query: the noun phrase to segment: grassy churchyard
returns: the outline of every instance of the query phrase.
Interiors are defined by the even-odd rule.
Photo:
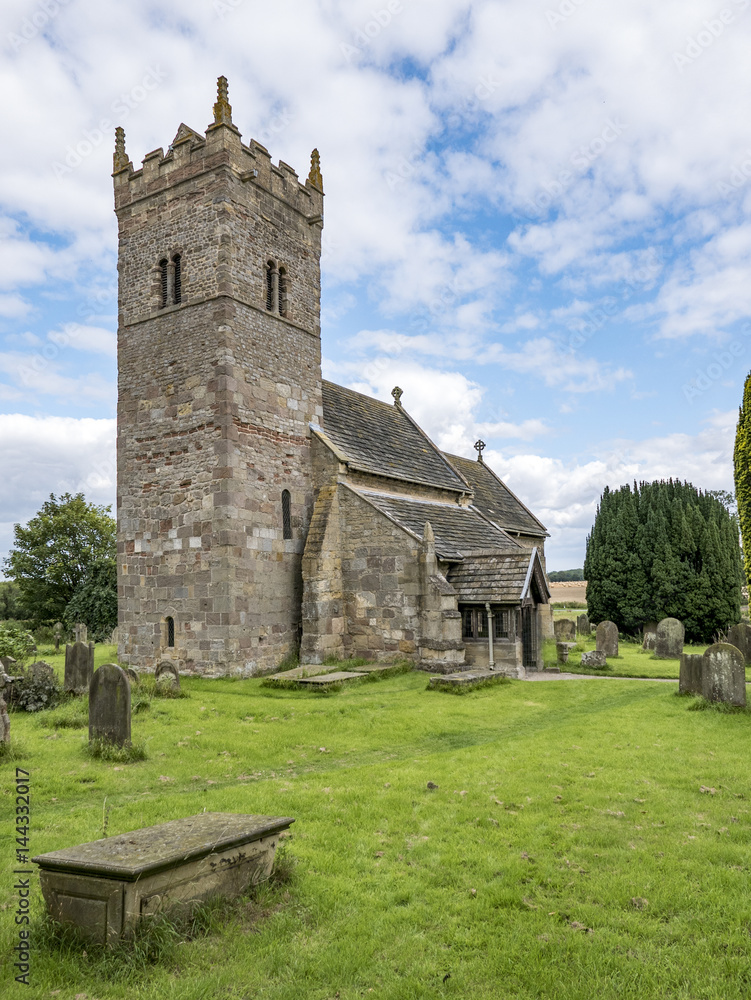
[[[133,949],[110,953],[55,937],[42,925],[43,903],[37,888],[33,895],[31,987],[12,984],[11,947],[17,938],[9,912],[2,922],[5,994],[58,999],[193,1000],[263,997],[272,1000],[459,998],[719,998],[747,997],[751,991],[751,911],[748,904],[751,712],[690,711],[697,700],[676,695],[677,685],[624,680],[512,682],[458,696],[426,691],[427,675],[410,672],[328,694],[264,687],[260,680],[182,680],[187,699],[142,698],[133,718],[133,740],[146,748],[147,759],[128,764],[85,757],[86,729],[76,727],[76,706],[30,715],[12,714],[12,735],[20,757],[1,763],[9,803],[15,764],[31,771],[31,853],[41,853],[205,810],[294,816],[296,821],[283,847],[279,878],[240,903],[209,906],[192,926],[160,925]],[[3,910],[14,909],[12,837],[5,837]],[[115,657],[113,647],[97,648],[97,665]],[[628,650],[623,662],[658,663]]]

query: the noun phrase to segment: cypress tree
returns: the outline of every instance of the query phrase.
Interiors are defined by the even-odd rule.
[[[623,632],[636,632],[646,621],[675,616],[684,622],[687,640],[709,642],[716,632],[740,620],[742,568],[736,521],[721,502],[713,496],[702,493],[690,484],[671,480],[667,482],[642,483],[603,492],[587,545],[585,571],[589,615],[596,621],[612,619]]]
[[[739,522],[743,546],[745,582],[748,586],[751,581],[751,372],[745,381],[742,405],[740,406],[736,434],[734,452],[734,470],[735,490]]]

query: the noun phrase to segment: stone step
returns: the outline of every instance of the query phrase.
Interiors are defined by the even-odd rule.
[[[310,664],[303,665],[287,670],[268,675],[265,679],[269,681],[291,681],[327,673],[331,672],[331,666]]]

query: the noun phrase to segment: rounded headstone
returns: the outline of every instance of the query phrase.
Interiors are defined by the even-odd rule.
[[[169,660],[163,660],[156,666],[155,677],[156,683],[169,683],[176,688],[180,688],[180,679],[178,670],[174,663]]]
[[[132,667],[128,666],[123,668],[132,684],[139,684],[139,673]]]
[[[751,664],[751,625],[746,622],[742,622],[729,629],[728,634],[728,643],[739,649],[744,656],[745,664],[747,665]]]
[[[718,643],[709,647],[703,654],[702,677],[702,693],[705,699],[712,701],[718,701],[738,706],[746,706],[745,662],[742,652],[730,643]]]
[[[591,632],[591,624],[588,615],[585,613],[577,616],[576,625],[577,634],[583,636],[590,636]]]
[[[605,621],[598,624],[596,631],[596,649],[604,653],[606,657],[618,657],[618,638],[619,634],[617,625],[611,621]]]
[[[85,694],[89,689],[94,670],[94,643],[75,642],[75,644],[66,644],[65,656],[64,692],[78,695]]]
[[[657,625],[655,647],[655,657],[679,659],[683,650],[685,632],[683,623],[676,618],[665,618]]]
[[[565,618],[554,621],[554,630],[555,638],[559,641],[574,641],[576,636],[576,627],[574,621],[570,619]]]
[[[44,661],[38,661],[31,664],[26,671],[26,677],[31,680],[44,682],[53,681],[55,677],[54,668]]]
[[[643,626],[643,649],[648,650],[654,650],[655,646],[657,629],[658,623],[655,621],[648,621]]]
[[[130,742],[131,734],[131,706],[130,683],[125,671],[117,665],[112,663],[103,665],[94,673],[91,683],[89,697],[89,739],[103,739],[116,745],[122,746]]]

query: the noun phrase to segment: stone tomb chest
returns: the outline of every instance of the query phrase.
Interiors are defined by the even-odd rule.
[[[205,813],[33,857],[39,867],[42,891],[51,917],[60,922],[75,925],[86,938],[111,945],[130,935],[141,918],[174,907],[186,908],[211,896],[235,896],[270,876],[279,835],[295,821],[291,818],[222,813]]]

